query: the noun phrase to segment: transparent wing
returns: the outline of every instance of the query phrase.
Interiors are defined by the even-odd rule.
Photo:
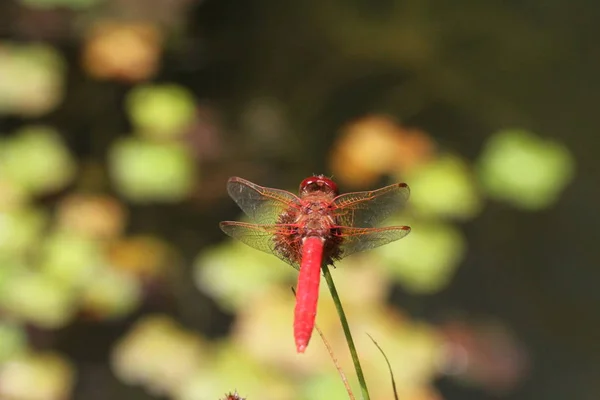
[[[231,197],[245,213],[254,221],[261,224],[275,224],[279,218],[281,214],[291,207],[299,207],[299,203],[300,199],[292,193],[282,190],[271,188],[262,187],[244,179],[237,177],[233,177],[228,180],[227,187],[227,191]]]
[[[343,239],[340,245],[340,254],[338,259],[341,259],[349,255],[367,250],[373,249],[378,247],[403,238],[410,233],[411,228],[407,226],[397,226],[399,227],[367,228],[339,227],[337,235]]]
[[[332,203],[333,209],[339,225],[366,228],[371,228],[378,224],[404,205],[408,198],[410,193],[409,187],[404,183],[399,183],[372,191],[356,192],[343,194],[335,198]]]
[[[249,246],[268,254],[272,254],[299,270],[299,264],[291,260],[283,254],[277,249],[275,239],[276,235],[289,234],[290,226],[279,224],[265,225],[253,224],[234,221],[226,221],[220,223],[220,227],[223,232]]]

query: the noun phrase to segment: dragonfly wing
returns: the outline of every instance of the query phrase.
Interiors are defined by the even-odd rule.
[[[260,224],[275,224],[282,213],[283,213],[291,207],[299,207],[299,198],[291,193],[283,190],[263,187],[241,178],[237,177],[231,177],[227,184],[227,191],[231,197],[245,213],[254,221]]]
[[[410,188],[404,183],[399,183],[372,191],[356,192],[343,194],[335,198],[332,203],[334,211],[337,217],[337,221],[339,225],[367,228],[373,227],[388,217],[395,211],[404,205],[410,194]]]
[[[338,231],[337,235],[341,237],[340,252],[339,259],[355,253],[376,248],[394,241],[401,239],[410,233],[411,228],[407,226],[396,226],[398,227],[368,228],[338,227]]]
[[[299,264],[291,260],[279,251],[276,245],[275,236],[281,234],[287,234],[290,228],[284,225],[273,224],[269,225],[252,224],[234,221],[226,221],[220,223],[220,227],[223,232],[249,246],[268,254],[272,254],[299,270]]]

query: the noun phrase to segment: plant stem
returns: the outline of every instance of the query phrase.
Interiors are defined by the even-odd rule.
[[[367,386],[354,343],[350,330],[347,319],[333,280],[327,265],[323,263],[322,267],[323,273],[338,313],[349,348],[356,372],[359,383],[360,383],[362,395],[364,400],[369,400],[370,398]]]

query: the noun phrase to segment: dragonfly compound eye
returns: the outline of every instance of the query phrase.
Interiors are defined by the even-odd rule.
[[[300,193],[309,193],[318,191],[323,192],[332,193],[338,196],[339,192],[337,185],[331,180],[327,178],[322,175],[318,175],[307,178],[302,181],[299,189]]]

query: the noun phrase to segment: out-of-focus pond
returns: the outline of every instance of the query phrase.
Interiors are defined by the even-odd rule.
[[[596,44],[600,7],[595,2],[357,1],[328,0],[303,2],[200,0],[11,0],[0,2],[0,398],[15,400],[108,399],[222,399],[236,391],[248,400],[349,398],[327,349],[316,332],[305,354],[297,355],[292,330],[297,271],[277,258],[233,241],[218,228],[220,220],[248,220],[225,191],[230,175],[295,193],[302,179],[318,173],[332,178],[344,192],[369,190],[404,181],[412,188],[409,203],[393,212],[383,225],[410,225],[413,232],[400,241],[343,259],[332,272],[346,310],[373,400],[394,398],[386,362],[366,332],[382,347],[390,361],[401,400],[599,399],[600,267],[597,237],[600,169],[596,147],[600,57]],[[343,333],[326,285],[322,284],[316,320],[357,397],[361,396]]]

